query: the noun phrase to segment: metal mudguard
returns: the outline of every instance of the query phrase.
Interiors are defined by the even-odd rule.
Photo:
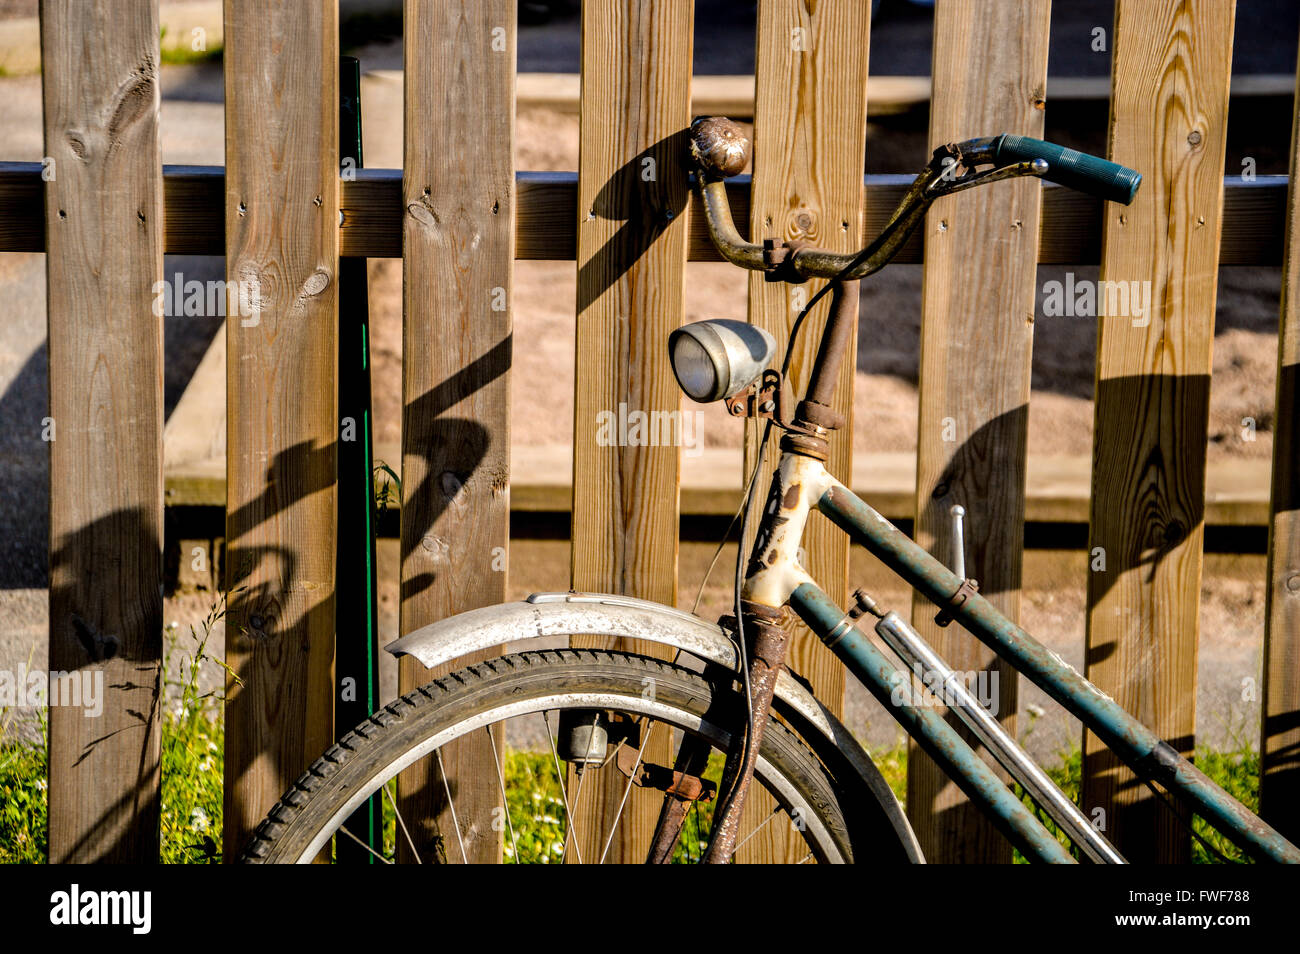
[[[721,627],[692,614],[662,604],[617,595],[574,593],[539,593],[522,602],[498,604],[462,613],[416,630],[384,647],[395,656],[410,655],[431,669],[476,652],[511,643],[573,635],[594,635],[645,640],[680,650],[699,659],[738,672],[737,650],[729,634]],[[899,803],[876,766],[851,733],[812,694],[798,678],[783,670],[778,677],[774,704],[824,762],[830,754],[838,755],[858,774],[865,790],[879,803],[912,862],[924,862],[921,849]]]

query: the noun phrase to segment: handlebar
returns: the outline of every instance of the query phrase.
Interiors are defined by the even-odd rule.
[[[995,164],[1005,164],[1042,158],[1048,163],[1048,171],[1042,175],[1049,180],[1096,196],[1103,199],[1128,205],[1133,202],[1143,177],[1135,170],[1107,160],[1048,142],[1017,135],[1005,134],[999,137],[994,152]]]
[[[1039,140],[1008,134],[945,145],[937,149],[875,241],[856,254],[837,253],[804,244],[768,239],[761,246],[742,240],[734,224],[725,191],[725,179],[738,174],[749,160],[750,143],[737,124],[720,116],[697,119],[691,127],[690,158],[711,237],[722,256],[736,265],[769,273],[773,279],[799,282],[815,276],[853,282],[882,268],[896,255],[936,198],[989,182],[1033,174],[1107,200],[1130,204],[1141,182],[1141,175],[1134,170],[1101,158]]]

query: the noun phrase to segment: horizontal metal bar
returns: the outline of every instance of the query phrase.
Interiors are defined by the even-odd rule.
[[[1080,720],[1140,776],[1157,782],[1178,796],[1245,851],[1258,859],[1300,864],[1300,850],[1217,785],[1160,738],[1023,629],[1001,615],[982,595],[975,593],[958,606],[947,608],[953,618]],[[963,581],[837,481],[820,499],[818,509],[934,604],[946,607]]]
[[[991,819],[1028,858],[1055,863],[1076,863],[1074,859],[982,759],[945,720],[939,708],[913,704],[900,694],[909,680],[858,628],[851,627],[830,644],[830,648],[952,779],[970,798],[987,810]],[[790,606],[823,641],[839,627],[846,614],[817,586],[804,582],[790,596]]]
[[[1262,176],[1249,183],[1237,177],[1225,179],[1220,262],[1224,265],[1280,265],[1283,246],[1287,176]],[[520,260],[575,260],[577,222],[577,173],[516,173],[516,258]],[[177,254],[224,255],[224,170],[220,167],[164,165],[165,252]],[[402,256],[401,169],[365,169],[341,183],[341,255],[381,258]],[[1039,247],[1039,263],[1088,265],[1100,262],[1103,202],[1062,186],[1044,184]],[[44,213],[40,162],[0,162],[0,251],[37,252],[44,251]],[[879,232],[913,180],[911,175],[873,175],[864,177],[863,242]],[[691,261],[721,261],[707,234],[696,197],[692,197],[688,254]],[[749,176],[739,176],[727,181],[728,200],[738,223],[749,221]],[[922,237],[918,229],[894,261],[915,264],[922,261]],[[773,227],[775,236],[786,233],[782,222]]]

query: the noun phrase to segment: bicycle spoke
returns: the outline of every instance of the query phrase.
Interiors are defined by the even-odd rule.
[[[503,762],[498,753],[491,726],[484,727],[492,746],[494,761],[498,770],[497,774],[499,782],[503,810],[505,814],[511,837],[512,857],[517,865],[519,861],[515,832],[510,814],[509,804],[504,782],[503,767]]]
[[[347,836],[360,845],[385,864],[395,864],[392,860],[374,849],[363,840],[351,832],[345,827],[340,827],[338,832]]]
[[[502,667],[465,670],[453,689],[483,706],[466,711],[416,708],[412,719],[393,722],[384,738],[361,738],[353,760],[338,760],[340,776],[309,804],[292,803],[272,816],[280,823],[248,853],[249,860],[307,863],[320,859],[320,850],[372,864],[474,863],[479,818],[470,818],[461,802],[471,791],[454,783],[455,757],[441,750],[447,745],[489,734],[486,750],[496,762],[494,783],[480,776],[478,793],[496,788],[485,806],[501,805],[508,814],[504,825],[492,815],[491,858],[493,862],[610,864],[633,858],[668,863],[703,863],[711,829],[715,831],[716,760],[728,747],[728,733],[707,717],[716,704],[716,685],[692,670],[676,671],[667,699],[644,701],[644,657],[579,652],[575,657],[538,655],[537,665],[555,666],[556,684],[516,676]],[[789,745],[755,775],[764,792],[762,807],[741,824],[736,855],[752,856],[777,831],[768,814],[777,801],[796,820],[806,813],[822,822],[832,817],[835,795],[818,771],[817,753]],[[794,862],[811,849],[811,862],[849,860],[834,829],[818,823],[799,833],[805,845],[786,857]],[[355,803],[367,793],[381,805],[382,841],[364,836],[355,822]],[[423,795],[398,789],[407,768],[442,776]],[[608,714],[612,728],[594,750],[582,740],[604,725]],[[455,828],[456,846],[451,846],[447,826]],[[651,809],[658,810],[653,830],[649,826]],[[573,690],[558,675],[572,676]]]
[[[579,808],[585,774],[586,763],[582,763],[582,767],[577,769],[578,779],[578,783],[573,802],[573,812],[576,813]],[[563,864],[566,860],[569,841],[570,840],[566,838],[562,851],[560,862]],[[599,711],[592,720],[592,726],[593,732],[599,720]]]
[[[765,820],[758,825],[741,840],[735,846],[729,859],[734,858],[736,852],[749,840],[757,834],[770,823],[772,819],[783,810],[778,806],[769,814]]]
[[[568,798],[565,782],[565,774],[560,765],[554,735],[549,722],[549,711],[545,711],[542,716],[547,729],[550,746],[557,774],[557,778],[565,807],[568,833],[563,851],[567,851],[569,836],[573,839],[579,864],[583,863],[572,812]]]
[[[451,813],[453,825],[462,856],[463,863],[468,864],[468,859],[459,826],[454,805],[454,799],[451,793],[442,761],[440,749],[435,752],[439,773],[442,779],[444,789],[447,795],[449,808]]]
[[[641,764],[643,754],[653,730],[657,723],[650,723],[644,736],[638,752],[636,761],[626,784],[618,810],[605,844],[598,864],[603,864],[623,814],[626,803],[637,772]]]
[[[390,791],[387,784],[381,786],[393,809],[397,823],[405,837],[417,864],[423,864],[419,851],[413,839],[408,830],[403,817],[397,805],[396,801]]]

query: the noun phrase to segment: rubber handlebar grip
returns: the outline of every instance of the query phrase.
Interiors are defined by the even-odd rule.
[[[1052,143],[1013,134],[1005,134],[1000,139],[994,151],[996,162],[1001,165],[1043,158],[1048,164],[1048,170],[1043,178],[1105,199],[1127,205],[1132,202],[1142,181],[1142,175],[1135,170],[1101,158]]]

